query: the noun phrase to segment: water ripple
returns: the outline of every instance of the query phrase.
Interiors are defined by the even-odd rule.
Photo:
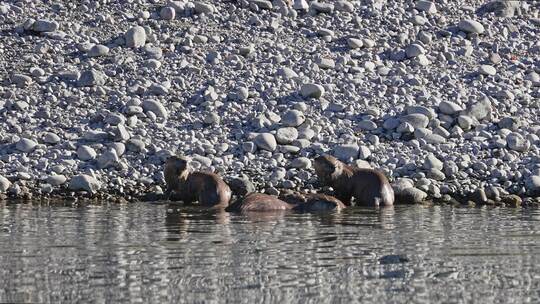
[[[331,303],[339,302],[424,303],[532,303],[540,301],[540,244],[539,211],[501,208],[468,208],[404,206],[380,210],[360,208],[331,214],[259,213],[241,215],[164,205],[139,204],[124,206],[104,204],[100,206],[40,206],[7,204],[0,207],[0,302],[138,302],[197,303],[232,302],[236,303],[275,302]]]

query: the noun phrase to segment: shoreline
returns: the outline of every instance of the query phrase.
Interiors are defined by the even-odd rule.
[[[92,194],[85,192],[61,191],[57,191],[49,194],[30,194],[26,193],[18,196],[14,195],[0,194],[0,203],[29,204],[27,203],[50,204],[62,204],[67,202],[78,203],[100,204],[104,202],[116,204],[149,203],[168,203],[176,205],[185,205],[179,201],[162,200],[161,194],[150,192],[134,195],[122,195],[113,193],[103,192]],[[394,206],[431,205],[450,205],[460,207],[482,207],[486,206],[491,207],[524,208],[540,208],[540,197],[526,196],[522,197],[510,194],[501,196],[500,200],[473,201],[473,199],[459,194],[453,195],[447,194],[440,198],[428,198],[420,202],[409,203],[397,197]],[[241,195],[234,195],[230,203],[243,196]],[[347,208],[354,208],[358,206],[354,205]],[[379,209],[379,207],[371,207],[375,209]],[[197,204],[192,204],[191,206],[197,206]],[[286,191],[290,189],[282,189]]]

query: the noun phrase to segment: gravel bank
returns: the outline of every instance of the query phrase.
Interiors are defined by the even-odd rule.
[[[281,189],[314,189],[315,176],[310,161],[320,153],[330,153],[344,161],[380,169],[391,179],[398,194],[415,203],[428,199],[450,201],[452,196],[481,203],[510,202],[515,205],[520,197],[536,197],[540,190],[540,41],[540,3],[520,1],[428,1],[380,0],[294,1],[290,7],[280,0],[196,1],[56,1],[24,0],[0,2],[0,197],[58,196],[79,196],[81,191],[96,196],[151,197],[163,192],[162,163],[176,151],[191,157],[195,169],[210,169],[230,178],[247,177],[256,188],[275,195]]]

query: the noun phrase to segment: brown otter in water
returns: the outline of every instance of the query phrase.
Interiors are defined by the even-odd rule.
[[[259,193],[249,193],[243,198],[238,200],[225,209],[226,211],[231,212],[257,212],[276,211],[289,210],[293,208],[293,206],[282,200],[276,197],[267,194]]]
[[[167,186],[165,196],[167,199],[173,194],[180,200],[187,204],[197,201],[203,206],[212,207],[226,207],[231,199],[231,191],[228,185],[216,174],[208,172],[191,172],[185,157],[179,156],[172,156],[166,159],[164,170],[164,175]]]
[[[293,210],[301,212],[310,212],[333,211],[338,211],[347,207],[340,200],[332,196],[327,195],[323,194],[313,193],[306,193],[292,192],[280,195],[280,199],[294,206]]]
[[[323,185],[330,186],[334,189],[337,198],[347,205],[351,205],[351,198],[354,197],[357,205],[368,206],[389,206],[394,204],[394,192],[386,177],[378,171],[371,169],[359,168],[350,166],[343,163],[334,157],[329,155],[324,155],[316,158],[314,164],[315,171],[320,180]]]
[[[230,212],[264,212],[290,210],[305,212],[314,212],[340,210],[346,207],[342,202],[335,198],[324,194],[303,194],[295,192],[291,193],[287,193],[279,197],[261,193],[250,193],[243,198],[238,200],[225,209]]]

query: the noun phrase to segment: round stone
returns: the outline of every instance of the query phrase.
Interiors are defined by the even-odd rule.
[[[361,39],[353,38],[348,38],[347,41],[348,46],[352,49],[356,49],[364,47],[363,46],[363,41]]]
[[[307,83],[307,84],[302,85],[300,92],[301,95],[305,98],[319,98],[323,96],[325,92],[324,87],[318,84],[311,83]]]
[[[358,157],[360,160],[364,160],[368,159],[371,155],[371,152],[369,148],[370,147],[364,146],[363,145],[359,147],[359,152]]]
[[[281,123],[285,126],[292,127],[296,127],[300,125],[305,121],[305,117],[303,113],[301,111],[297,110],[288,110],[281,118]]]
[[[105,74],[100,71],[94,70],[95,69],[91,69],[83,72],[80,77],[78,81],[78,85],[81,87],[85,87],[100,86],[104,85],[106,83],[107,77]]]
[[[463,108],[457,104],[453,102],[449,101],[441,101],[439,104],[439,111],[444,114],[451,115],[455,114],[463,110]]]
[[[174,8],[169,6],[164,6],[160,11],[160,16],[162,20],[171,20],[175,19],[175,16],[176,12]]]
[[[470,19],[464,19],[459,22],[458,26],[461,31],[468,33],[473,33],[482,34],[484,31],[484,27],[480,22]]]
[[[91,193],[95,193],[97,191],[101,188],[101,184],[93,177],[89,175],[81,174],[79,175],[73,176],[70,182],[69,187],[71,190],[80,191],[86,191]]]
[[[48,144],[54,144],[52,145],[59,143],[61,139],[60,138],[59,136],[55,134],[50,132],[46,132],[43,136],[43,142],[44,142]]]
[[[407,46],[405,50],[407,58],[413,58],[418,56],[422,54],[425,54],[425,50],[421,45],[417,44],[409,44],[411,45]]]
[[[11,185],[11,183],[8,179],[1,175],[0,176],[0,193],[3,193],[7,191]]]
[[[403,124],[403,122],[410,124],[413,128],[425,128],[427,127],[429,123],[429,119],[426,115],[418,113],[413,113],[415,114],[409,114],[401,117],[400,120]]]
[[[145,111],[150,111],[160,117],[167,118],[168,116],[168,112],[164,106],[159,101],[151,99],[146,99],[148,100],[143,101],[142,106]]]
[[[478,70],[479,73],[483,75],[490,76],[492,76],[496,74],[496,68],[490,65],[481,65]]]
[[[146,33],[143,27],[139,26],[137,26],[130,28],[125,34],[125,38],[126,46],[132,48],[136,48],[144,46],[146,42]]]
[[[94,57],[105,56],[109,53],[109,49],[107,46],[98,44],[99,45],[94,45],[87,53],[88,56],[90,57]]]
[[[95,159],[97,155],[96,151],[92,148],[88,146],[84,145],[81,145],[77,150],[77,155],[80,160],[86,161],[90,160]]]
[[[59,24],[55,21],[53,21],[42,19],[35,21],[32,26],[32,29],[37,32],[53,32],[59,29]]]
[[[272,152],[276,150],[277,146],[277,142],[275,136],[270,133],[260,133],[254,138],[254,142],[258,148],[264,150]]]
[[[372,131],[376,129],[377,129],[377,124],[374,122],[370,120],[363,120],[358,123],[358,127],[362,130],[367,131]]]
[[[306,157],[300,157],[298,158],[297,158],[292,161],[291,162],[291,167],[301,169],[310,169],[312,164],[310,159]]]
[[[429,14],[435,14],[437,11],[435,4],[431,1],[424,0],[420,0],[416,2],[416,4],[415,8],[420,11],[423,11]]]
[[[38,144],[34,141],[30,139],[25,138],[21,138],[17,143],[16,145],[16,149],[20,151],[25,153],[29,153],[33,151],[36,147]]]
[[[411,187],[412,188],[408,188],[404,189],[398,193],[395,193],[396,197],[396,198],[400,203],[413,204],[417,204],[421,203],[426,200],[427,196],[428,196],[427,193],[417,188]]]
[[[525,138],[518,133],[510,133],[506,138],[507,144],[509,149],[519,152],[525,152],[529,150],[530,146],[530,142]]]
[[[48,177],[47,176],[46,182],[51,185],[54,186],[58,186],[64,184],[67,180],[67,178],[63,175],[52,175]]]
[[[275,138],[279,144],[289,144],[291,143],[298,138],[298,132],[296,128],[292,127],[285,127],[277,130]]]
[[[357,159],[359,154],[359,146],[355,144],[344,144],[336,147],[335,146],[334,152],[334,156],[339,159],[346,162],[352,161]]]
[[[127,150],[135,153],[139,153],[143,152],[146,147],[146,145],[144,141],[139,139],[132,138],[130,139],[129,139],[126,146]]]
[[[424,162],[424,168],[428,170],[433,169],[442,170],[443,168],[443,162],[436,157],[435,156],[434,154],[430,153],[426,158]]]

